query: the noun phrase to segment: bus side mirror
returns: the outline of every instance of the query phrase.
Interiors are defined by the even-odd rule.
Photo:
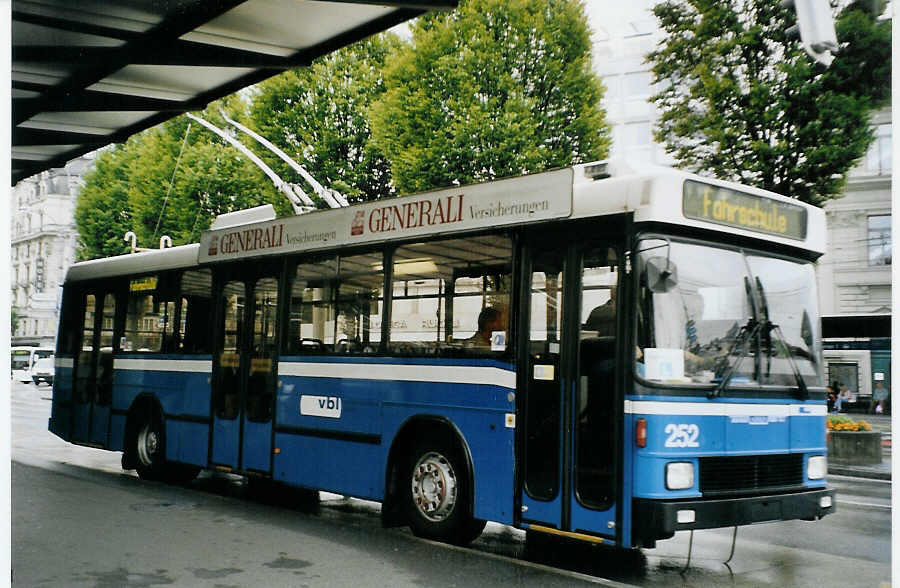
[[[677,286],[677,266],[666,257],[658,256],[649,258],[646,262],[645,269],[648,288],[655,293],[665,293],[670,291]]]

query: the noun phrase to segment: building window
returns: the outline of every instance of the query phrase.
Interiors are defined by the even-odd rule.
[[[891,303],[891,285],[871,285],[868,289],[868,300],[870,304],[878,304],[882,305]]]
[[[891,265],[891,215],[868,216],[868,233],[867,238],[869,265]]]
[[[637,122],[625,124],[622,137],[623,141],[623,146],[626,150],[638,147],[645,147],[651,144],[651,126],[649,122]]]
[[[889,175],[892,169],[892,125],[889,123],[878,125],[874,128],[875,139],[866,156],[866,170],[871,173]]]
[[[625,99],[639,99],[644,100],[648,98],[650,94],[650,90],[651,80],[649,71],[631,72],[624,75]]]

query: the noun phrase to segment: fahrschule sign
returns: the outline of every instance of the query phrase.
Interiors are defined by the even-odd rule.
[[[549,172],[356,205],[351,207],[330,210],[208,231],[201,235],[199,257],[201,263],[229,260],[264,255],[317,250],[339,246],[526,223],[571,216],[572,208],[573,168],[566,168]]]

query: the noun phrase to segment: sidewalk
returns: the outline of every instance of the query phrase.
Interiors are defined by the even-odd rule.
[[[883,454],[881,464],[873,465],[865,465],[845,464],[828,460],[828,474],[888,480],[892,479],[891,463],[892,449],[892,437],[891,416],[867,414],[852,412],[845,415],[855,420],[864,420],[871,425],[872,430],[882,432],[882,448]]]

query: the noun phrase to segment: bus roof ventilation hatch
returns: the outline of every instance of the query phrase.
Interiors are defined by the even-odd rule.
[[[584,176],[590,180],[595,180],[606,179],[611,177],[608,160],[592,164],[586,164],[584,167]]]

